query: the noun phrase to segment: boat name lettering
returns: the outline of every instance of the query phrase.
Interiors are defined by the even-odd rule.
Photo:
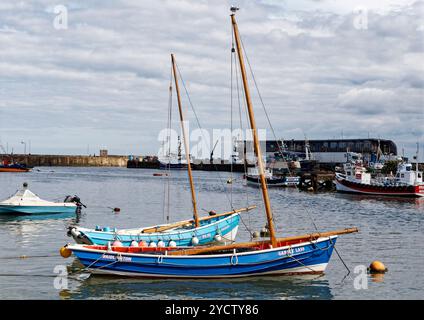
[[[131,257],[119,256],[112,255],[108,254],[103,254],[102,257],[102,259],[111,260],[115,260],[119,261],[130,262],[132,261]]]
[[[299,247],[295,248],[292,248],[280,251],[278,253],[279,256],[288,255],[290,255],[294,253],[299,253],[305,251],[305,248],[303,247]]]

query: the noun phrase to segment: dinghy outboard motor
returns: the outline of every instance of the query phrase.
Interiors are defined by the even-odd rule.
[[[81,207],[87,208],[81,201],[81,199],[76,195],[72,196],[68,195],[67,197],[66,195],[64,202],[67,203],[74,203],[78,206],[79,210]]]

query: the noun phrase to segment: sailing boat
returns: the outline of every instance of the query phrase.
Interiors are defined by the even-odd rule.
[[[254,209],[256,206],[252,206],[218,214],[214,211],[210,211],[210,216],[200,218],[197,211],[197,205],[191,166],[188,164],[187,168],[190,185],[192,203],[193,207],[193,220],[186,220],[170,224],[164,224],[142,228],[126,229],[119,230],[107,227],[91,229],[79,227],[69,227],[67,235],[72,236],[77,243],[82,244],[106,245],[111,242],[118,241],[121,246],[131,246],[135,247],[140,246],[158,247],[167,246],[184,246],[203,245],[212,242],[233,242],[236,236],[240,219],[239,213]],[[171,55],[173,69],[172,70],[176,89],[180,121],[183,137],[187,164],[190,160],[188,139],[185,127],[177,75],[175,57]]]
[[[168,278],[225,278],[270,275],[287,274],[323,273],[331,256],[338,235],[357,232],[355,228],[283,238],[276,238],[270,202],[264,172],[264,167],[257,135],[257,131],[245,69],[240,41],[239,33],[235,18],[235,12],[238,8],[231,8],[232,12],[231,17],[233,30],[235,38],[250,122],[253,135],[255,155],[258,159],[258,168],[269,231],[270,239],[265,241],[239,243],[228,245],[186,248],[132,248],[77,245],[69,245],[61,250],[62,255],[66,257],[73,253],[86,268],[89,272],[125,276]]]

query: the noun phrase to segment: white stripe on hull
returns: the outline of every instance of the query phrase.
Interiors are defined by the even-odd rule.
[[[161,275],[145,273],[130,272],[120,271],[107,270],[94,268],[95,269],[89,269],[91,273],[105,275],[105,274],[110,275],[129,277],[156,278],[169,278],[173,279],[180,278],[211,279],[230,278],[238,278],[256,276],[279,275],[285,275],[312,274],[316,274],[323,273],[327,267],[328,263],[323,263],[319,264],[292,268],[287,269],[260,273],[243,274],[235,275],[225,275],[203,276],[195,276],[173,275]]]

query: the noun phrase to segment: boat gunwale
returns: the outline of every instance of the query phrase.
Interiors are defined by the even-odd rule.
[[[153,253],[133,253],[129,252],[109,251],[106,249],[94,249],[88,247],[92,246],[96,245],[79,245],[81,244],[68,245],[67,248],[72,251],[88,252],[92,253],[105,254],[110,254],[118,256],[145,257],[157,257],[157,256],[173,258],[206,258],[227,257],[231,257],[235,255],[239,256],[255,254],[262,253],[269,253],[277,251],[295,248],[310,244],[315,244],[330,240],[335,239],[339,236],[337,235],[326,237],[321,237],[314,240],[308,239],[299,243],[291,245],[287,245],[280,247],[247,251],[248,252],[236,252],[219,254],[179,255],[167,255],[166,253],[169,251],[175,251],[175,248],[170,248],[173,250],[165,250],[168,248],[159,248],[162,250],[159,252],[157,250]],[[265,243],[258,241],[258,247]],[[179,247],[178,250],[183,250],[185,247]],[[158,253],[163,252],[162,255]],[[124,248],[129,248],[127,247],[121,247]]]
[[[186,229],[181,228],[181,226],[170,229],[163,232],[146,233],[140,232],[132,234],[126,233],[125,234],[125,230],[132,230],[130,229],[120,229],[116,232],[108,231],[97,231],[93,229],[86,228],[80,227],[75,227],[77,231],[83,232],[86,236],[87,232],[98,234],[109,235],[115,236],[116,235],[120,237],[125,236],[134,237],[139,236],[143,236],[143,235],[151,237],[158,236],[178,234],[182,232],[188,232],[201,230],[210,226],[216,223],[221,223],[227,220],[236,216],[240,216],[240,213],[232,213],[222,219],[219,219],[211,223],[200,226],[196,228]],[[154,228],[163,226],[167,226],[169,224],[164,224],[160,225],[157,225],[145,227],[139,230]],[[191,222],[188,220],[187,224]],[[170,230],[172,232],[166,232]]]

